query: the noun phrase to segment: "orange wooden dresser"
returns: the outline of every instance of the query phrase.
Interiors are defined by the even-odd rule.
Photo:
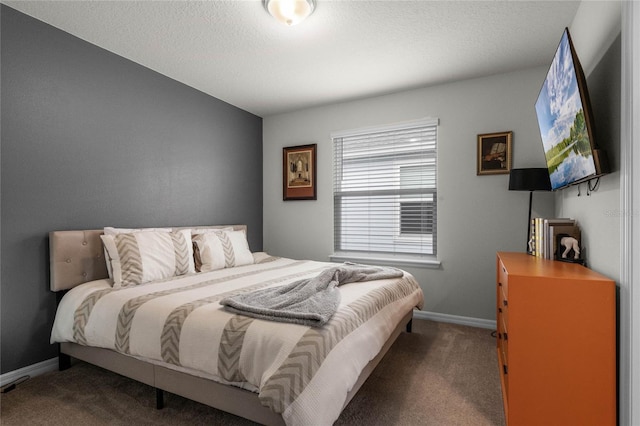
[[[497,348],[506,423],[510,426],[531,425],[581,425],[614,426],[616,422],[616,308],[615,282],[581,265],[542,259],[522,253],[498,252],[497,257]]]

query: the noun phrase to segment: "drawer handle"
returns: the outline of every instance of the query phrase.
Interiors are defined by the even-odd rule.
[[[503,371],[506,376],[508,374],[508,370],[507,365],[503,365]]]
[[[498,282],[498,286],[501,287],[502,287],[502,283],[500,282]]]
[[[502,308],[499,307],[498,310],[499,313],[502,313],[502,311],[503,313]]]
[[[505,300],[507,299],[503,300],[503,305],[506,307],[508,304],[507,300]]]
[[[505,341],[509,340],[508,339],[508,335],[507,332],[504,332],[503,335]]]

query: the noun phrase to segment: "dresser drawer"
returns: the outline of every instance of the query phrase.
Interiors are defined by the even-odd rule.
[[[497,320],[497,345],[500,351],[503,355],[503,359],[506,364],[508,357],[508,331],[507,324],[504,319],[500,314]]]
[[[505,325],[508,325],[508,313],[509,309],[508,302],[503,287],[499,286],[497,294],[498,294],[497,306],[498,314],[503,320]]]
[[[505,364],[509,363],[508,362],[508,330],[505,323],[503,321],[501,325],[502,333],[500,341],[500,347],[503,354],[503,359]]]
[[[498,349],[498,359],[500,371],[500,379],[502,386],[503,396],[503,400],[506,402],[508,398],[509,379],[508,370],[506,346],[504,345],[505,341],[500,339]]]
[[[508,295],[508,276],[507,271],[504,265],[501,260],[498,263],[497,279],[498,287],[502,289],[502,292],[504,293],[505,299]]]
[[[497,320],[497,345],[501,363],[501,374],[505,375],[504,380],[506,382],[508,370],[507,366],[508,362],[508,333],[507,324],[503,316],[499,313]]]

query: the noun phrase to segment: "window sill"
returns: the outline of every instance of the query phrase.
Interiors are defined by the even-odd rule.
[[[335,253],[329,256],[329,259],[333,262],[344,262],[348,261],[360,263],[367,263],[386,266],[402,266],[415,267],[429,269],[439,269],[442,263],[434,256],[430,256],[426,257],[422,256],[413,256],[409,255],[399,256],[386,256],[383,254],[379,254],[355,252],[353,253]]]

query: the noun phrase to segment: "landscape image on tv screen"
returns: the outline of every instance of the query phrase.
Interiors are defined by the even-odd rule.
[[[565,31],[535,105],[547,164],[549,170],[552,189],[558,189],[595,174],[596,170],[585,115],[583,103],[578,84],[576,70],[572,55],[568,32]]]

